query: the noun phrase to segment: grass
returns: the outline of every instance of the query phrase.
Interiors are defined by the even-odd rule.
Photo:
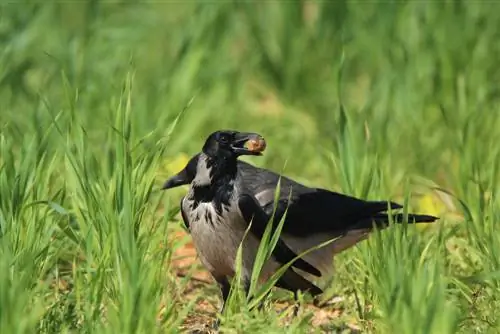
[[[166,192],[158,190],[164,179],[181,169],[187,158],[199,150],[207,134],[216,129],[231,128],[262,133],[269,143],[265,156],[245,158],[256,165],[282,172],[305,183],[369,199],[391,199],[408,205],[408,211],[440,215],[441,221],[429,227],[393,226],[335,258],[336,276],[325,283],[328,295],[342,297],[324,310],[307,307],[295,320],[272,311],[291,297],[281,291],[275,291],[264,312],[251,311],[243,298],[233,297],[220,328],[227,332],[284,333],[354,331],[353,327],[367,333],[495,333],[499,331],[500,287],[500,203],[498,198],[500,151],[499,38],[500,24],[498,5],[491,2],[448,1],[438,2],[402,1],[395,2],[317,1],[283,2],[109,2],[94,0],[76,3],[48,2],[4,3],[0,5],[0,239],[0,331],[5,333],[104,332],[143,333],[184,332],[200,327],[213,318],[220,297],[211,280],[192,278],[201,272],[198,262],[178,258],[189,250],[189,237],[183,238],[177,207],[185,187]],[[180,263],[189,264],[180,276]]]

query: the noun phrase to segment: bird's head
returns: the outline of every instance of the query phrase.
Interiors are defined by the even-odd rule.
[[[242,155],[247,155],[260,156],[266,147],[266,143],[264,139],[261,135],[256,133],[242,132],[227,130],[222,130],[214,132],[208,136],[203,147],[203,152],[208,156],[212,158],[236,158]]]
[[[239,156],[244,155],[261,155],[266,147],[266,143],[264,139],[261,135],[254,133],[248,133],[233,131],[216,131],[208,136],[203,147],[203,151],[207,156],[215,159],[220,158],[227,159],[231,157],[235,159]],[[183,170],[168,179],[164,184],[162,189],[169,189],[189,184],[193,181],[196,175],[198,162],[200,154],[193,156]]]

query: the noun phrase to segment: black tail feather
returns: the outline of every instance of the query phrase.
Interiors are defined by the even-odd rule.
[[[371,219],[364,220],[358,224],[357,228],[372,228],[374,224],[379,228],[385,228],[389,224],[390,218],[388,214],[377,214],[373,215]],[[420,214],[408,214],[408,224],[421,223],[433,223],[440,218],[430,215]],[[404,214],[400,213],[392,214],[392,221],[399,224],[404,222]]]
[[[440,218],[431,215],[419,214],[408,214],[408,223],[430,223],[434,222]],[[398,222],[402,222],[404,219],[404,215],[402,214],[396,214],[394,220]]]

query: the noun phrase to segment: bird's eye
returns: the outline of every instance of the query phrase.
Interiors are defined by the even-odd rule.
[[[223,144],[227,144],[229,141],[229,136],[224,134],[222,134],[221,136],[220,134],[219,141]]]

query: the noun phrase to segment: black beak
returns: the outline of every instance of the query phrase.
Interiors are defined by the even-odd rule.
[[[235,138],[231,146],[232,150],[238,155],[248,155],[261,156],[266,146],[266,142],[262,136],[256,133],[248,133],[240,132],[235,135]]]
[[[190,184],[193,179],[188,173],[186,169],[187,168],[185,168],[175,175],[171,177],[166,181],[162,187],[163,190],[169,189],[177,187],[184,185]]]

